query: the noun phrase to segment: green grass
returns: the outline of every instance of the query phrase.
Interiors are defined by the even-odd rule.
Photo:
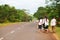
[[[10,24],[14,24],[19,22],[13,22],[15,23],[8,22],[10,23],[0,23],[0,27],[4,27]]]
[[[0,23],[0,26],[4,26],[10,23]]]
[[[59,38],[59,40],[60,40],[60,27],[56,27],[56,32]]]

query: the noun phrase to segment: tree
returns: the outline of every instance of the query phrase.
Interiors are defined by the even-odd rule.
[[[48,10],[49,12],[48,7],[44,8],[46,7],[39,7],[37,11],[34,15],[35,17],[39,19],[41,17],[43,17],[47,15],[48,17]]]
[[[0,23],[3,23],[8,21],[9,22],[16,22],[25,21],[23,22],[30,20],[29,18],[30,18],[28,14],[26,14],[25,9],[23,10],[17,9],[14,7],[8,6],[10,5],[4,4],[6,5],[0,5]]]
[[[41,16],[46,16],[44,15],[48,16],[49,19],[53,19],[51,18],[56,17],[58,22],[60,21],[60,0],[49,0],[51,1],[47,0],[45,1],[48,2],[46,4],[48,5],[44,6],[46,7],[39,7],[37,11],[34,15],[37,19],[38,18]],[[50,2],[52,3],[48,4],[47,4],[48,3]]]

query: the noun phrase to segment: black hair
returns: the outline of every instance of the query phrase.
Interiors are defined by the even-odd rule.
[[[47,19],[47,16],[45,16],[47,22],[48,17]]]

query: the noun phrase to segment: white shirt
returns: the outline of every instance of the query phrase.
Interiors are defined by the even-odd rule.
[[[49,19],[45,20],[45,26],[49,25],[49,20],[47,20]]]
[[[51,26],[55,26],[56,24],[56,19],[52,19],[51,22]]]
[[[42,25],[43,23],[43,19],[40,19],[39,21],[39,25]]]
[[[45,17],[43,20],[43,25],[45,22]]]

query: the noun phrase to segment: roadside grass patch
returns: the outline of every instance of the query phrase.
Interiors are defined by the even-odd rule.
[[[60,40],[60,27],[56,27],[56,34],[58,35],[59,39]]]
[[[0,28],[3,27],[7,26],[7,25],[19,23],[20,22],[16,22],[12,23],[11,22],[7,23],[0,23]]]

